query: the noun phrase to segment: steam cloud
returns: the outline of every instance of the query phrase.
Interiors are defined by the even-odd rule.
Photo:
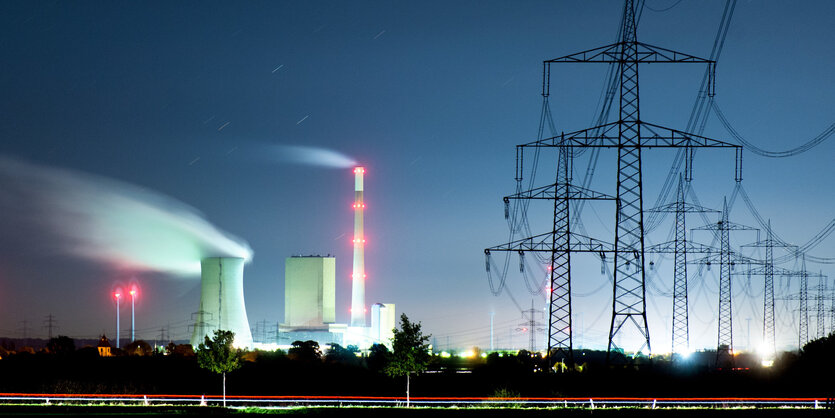
[[[294,163],[311,165],[332,168],[349,168],[358,164],[356,161],[350,157],[332,150],[321,148],[305,146],[283,145],[277,145],[275,148],[277,157],[283,161]]]
[[[36,251],[50,251],[106,263],[116,268],[188,275],[199,273],[201,258],[208,256],[230,256],[251,259],[252,251],[245,242],[218,229],[203,218],[197,210],[164,195],[126,183],[65,169],[50,168],[0,156],[0,209],[3,215],[0,220],[5,241],[15,236],[17,246],[41,247]]]

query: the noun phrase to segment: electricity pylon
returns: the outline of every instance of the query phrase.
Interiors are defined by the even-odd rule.
[[[557,178],[554,184],[518,193],[504,198],[506,204],[512,199],[541,199],[554,200],[553,228],[551,232],[485,249],[485,254],[489,257],[492,251],[515,251],[523,255],[525,251],[550,253],[548,348],[546,355],[550,366],[560,360],[573,363],[570,258],[571,252],[591,252],[601,254],[614,251],[612,245],[592,238],[580,235],[570,231],[570,200],[614,200],[614,197],[599,193],[571,184],[570,148],[562,147],[559,151]],[[521,171],[521,161],[517,161],[517,172]]]
[[[774,276],[775,270],[773,252],[774,247],[794,247],[774,240],[770,222],[769,220],[767,226],[766,240],[744,245],[741,247],[763,247],[766,251],[766,256],[762,266],[743,272],[750,276],[751,274],[762,275],[764,279],[763,324],[763,338],[762,340],[764,357],[769,358],[776,353],[776,335],[775,316]]]
[[[649,212],[675,212],[675,241],[658,244],[645,248],[646,253],[673,253],[675,258],[672,327],[672,358],[674,362],[678,359],[680,355],[689,352],[689,325],[687,271],[687,253],[705,253],[718,252],[715,248],[694,243],[686,240],[686,213],[705,213],[710,212],[719,213],[720,211],[685,202],[684,185],[680,177],[679,182],[676,202],[656,208],[650,209]]]
[[[735,265],[742,263],[757,264],[757,261],[743,257],[732,250],[730,246],[730,231],[759,231],[752,227],[729,222],[727,201],[724,201],[721,221],[694,229],[713,231],[718,237],[720,241],[720,251],[719,255],[720,269],[720,275],[718,317],[718,329],[716,363],[718,368],[728,365],[733,368],[733,363],[732,286],[731,273]]]
[[[550,68],[553,63],[597,63],[616,64],[618,68],[620,93],[618,120],[595,127],[535,141],[517,146],[517,157],[528,147],[550,147],[562,149],[585,148],[617,148],[618,160],[614,247],[610,249],[602,242],[586,237],[577,236],[578,241],[572,241],[575,235],[566,228],[552,231],[485,250],[488,255],[490,250],[517,251],[535,247],[552,253],[552,265],[565,266],[561,279],[570,283],[570,258],[560,256],[578,250],[599,252],[614,251],[614,274],[612,316],[608,341],[607,362],[611,362],[611,352],[621,350],[614,343],[615,336],[625,331],[624,325],[631,324],[638,333],[641,345],[637,352],[645,350],[651,355],[649,330],[647,325],[644,258],[644,240],[641,156],[644,148],[685,148],[688,152],[695,148],[734,148],[736,152],[735,180],[741,181],[741,147],[736,145],[646,122],[640,119],[638,64],[653,63],[699,63],[708,65],[708,95],[713,97],[715,84],[715,61],[643,43],[638,41],[634,0],[625,0],[621,38],[617,43],[545,61],[543,73],[543,95],[546,99],[550,93]],[[566,202],[558,197],[555,201],[555,220],[568,210],[558,206]],[[570,337],[570,326],[567,332],[559,331],[556,338]],[[692,165],[688,158],[686,177],[691,178]],[[566,151],[569,161],[574,152]],[[520,166],[517,158],[517,174]],[[550,237],[550,243],[543,242]]]

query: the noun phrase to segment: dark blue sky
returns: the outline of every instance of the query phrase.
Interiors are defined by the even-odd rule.
[[[437,346],[489,346],[490,311],[494,311],[496,345],[526,347],[528,337],[514,331],[522,317],[508,296],[492,297],[486,278],[482,249],[507,240],[501,198],[514,190],[514,145],[536,139],[541,103],[541,61],[616,41],[622,3],[618,1],[478,1],[70,2],[11,1],[0,3],[0,139],[0,152],[6,164],[23,163],[112,179],[164,195],[198,210],[208,222],[248,243],[255,255],[245,272],[245,294],[250,322],[283,320],[283,258],[295,254],[336,254],[338,322],[349,319],[352,171],[288,163],[275,152],[276,145],[299,145],[336,150],[366,165],[368,302],[391,302],[437,337]],[[740,134],[765,149],[784,150],[808,141],[831,124],[835,93],[832,78],[835,3],[827,2],[738,2],[718,68],[717,101]],[[27,223],[7,215],[0,240],[0,335],[19,335],[25,318],[31,335],[46,335],[41,322],[49,312],[57,317],[62,333],[80,337],[113,332],[114,312],[107,295],[115,283],[137,279],[144,287],[137,313],[139,337],[152,339],[169,323],[172,337],[186,338],[189,315],[198,309],[199,279],[119,267],[76,255],[50,224],[74,224],[75,219],[46,219],[27,209],[41,206],[25,194],[3,200],[29,216]],[[785,159],[768,159],[746,153],[744,186],[758,208],[784,239],[803,245],[833,218],[830,188],[832,145],[826,142],[808,153]],[[647,0],[639,28],[639,40],[700,56],[709,56],[725,1],[681,1],[665,0]],[[684,129],[704,67],[658,65],[641,67],[642,119]],[[598,105],[606,70],[602,64],[558,67],[552,74],[552,107],[558,131],[588,128]],[[610,318],[611,289],[596,260],[577,257],[575,312],[579,345],[604,346]],[[733,154],[721,150],[698,153],[694,186],[703,205],[718,207],[733,188]],[[697,347],[715,345],[716,268],[694,287],[691,337]],[[752,346],[761,329],[761,278],[741,279],[736,291],[735,341],[745,347],[750,317]],[[648,309],[655,351],[669,346],[670,274],[659,272]],[[653,205],[674,153],[654,150],[644,154],[645,208]],[[605,204],[583,213],[587,229],[610,241],[613,213]],[[593,185],[600,191],[614,193],[614,154],[604,152]],[[545,308],[543,296],[530,296],[520,278],[510,274],[507,286],[523,308]],[[780,345],[796,343],[790,304],[781,304]],[[704,135],[733,142],[714,116],[710,118]],[[754,223],[740,200],[731,220]],[[811,253],[828,257],[835,246],[830,238]],[[669,222],[655,232],[654,243],[667,239]],[[756,236],[731,237],[739,244],[755,240]],[[785,294],[795,292],[796,280],[785,284]],[[533,228],[544,233],[548,220]],[[16,181],[13,169],[4,182]]]

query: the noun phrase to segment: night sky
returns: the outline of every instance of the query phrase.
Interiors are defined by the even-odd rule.
[[[0,4],[0,208],[0,336],[21,337],[45,337],[44,318],[52,313],[59,327],[54,333],[87,338],[116,333],[112,290],[136,281],[142,288],[137,304],[137,337],[153,341],[166,326],[172,339],[188,339],[191,314],[199,308],[199,277],[192,268],[202,255],[253,253],[245,269],[245,296],[250,325],[283,321],[284,258],[302,253],[337,256],[337,322],[349,320],[353,183],[351,160],[366,166],[367,302],[395,302],[398,312],[422,322],[437,348],[490,347],[490,312],[494,312],[496,347],[528,348],[528,335],[519,331],[523,309],[544,310],[546,297],[528,292],[512,256],[505,292],[494,297],[486,276],[483,249],[508,240],[501,197],[514,192],[515,145],[536,140],[541,108],[542,61],[616,42],[622,7],[621,1],[360,1],[144,1],[5,1]],[[763,149],[779,151],[799,146],[830,126],[835,105],[833,1],[738,1],[717,69],[717,102],[737,132]],[[743,189],[782,239],[802,246],[835,217],[831,190],[833,143],[827,142],[791,158],[767,158],[745,152]],[[646,0],[639,25],[638,40],[699,56],[709,57],[725,1]],[[641,119],[666,126],[684,129],[704,71],[702,64],[641,66]],[[601,100],[607,67],[598,63],[552,66],[551,107],[558,132],[590,128]],[[576,256],[574,279],[575,346],[605,348],[611,313],[611,287],[595,256]],[[733,151],[698,151],[693,186],[701,204],[717,208],[734,192]],[[738,348],[756,347],[762,332],[762,277],[734,276],[734,340]],[[654,352],[670,350],[671,258],[653,257],[647,309]],[[697,275],[691,281],[691,338],[694,348],[715,347],[718,266]],[[645,209],[654,205],[675,153],[648,149],[643,160]],[[588,234],[613,242],[614,210],[608,203],[593,203],[581,215]],[[797,301],[777,301],[779,349],[797,345]],[[615,151],[603,151],[591,187],[615,194]],[[548,204],[538,203],[531,220],[534,234],[548,231]],[[703,135],[736,142],[712,114]],[[731,210],[731,221],[756,225],[741,197]],[[538,178],[542,186],[553,179],[553,154],[545,150]],[[776,277],[778,298],[797,293],[798,280]],[[671,216],[648,236],[651,244],[669,239]],[[835,237],[829,237],[809,253],[819,257],[833,257]],[[734,246],[757,240],[756,232],[731,235]],[[588,163],[579,155],[574,170],[581,179]],[[831,274],[830,265],[809,263],[809,270]],[[123,337],[128,330],[130,309],[122,309]],[[815,302],[811,300],[810,336],[815,334]],[[710,234],[696,231],[693,239],[710,244]],[[701,217],[688,217],[688,228],[702,225]],[[537,348],[542,349],[545,331],[538,331]],[[800,268],[793,258],[781,267]]]

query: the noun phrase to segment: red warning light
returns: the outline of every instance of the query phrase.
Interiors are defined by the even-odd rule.
[[[121,295],[120,293],[116,292],[115,294],[114,292],[114,297],[117,299],[119,299]]]
[[[357,167],[354,169],[354,173],[364,173],[365,171],[364,167]]]
[[[364,243],[366,242],[364,238],[356,238],[352,241],[356,244],[360,243]]]
[[[356,209],[359,208],[365,209],[365,204],[363,203],[355,203],[351,206]]]

